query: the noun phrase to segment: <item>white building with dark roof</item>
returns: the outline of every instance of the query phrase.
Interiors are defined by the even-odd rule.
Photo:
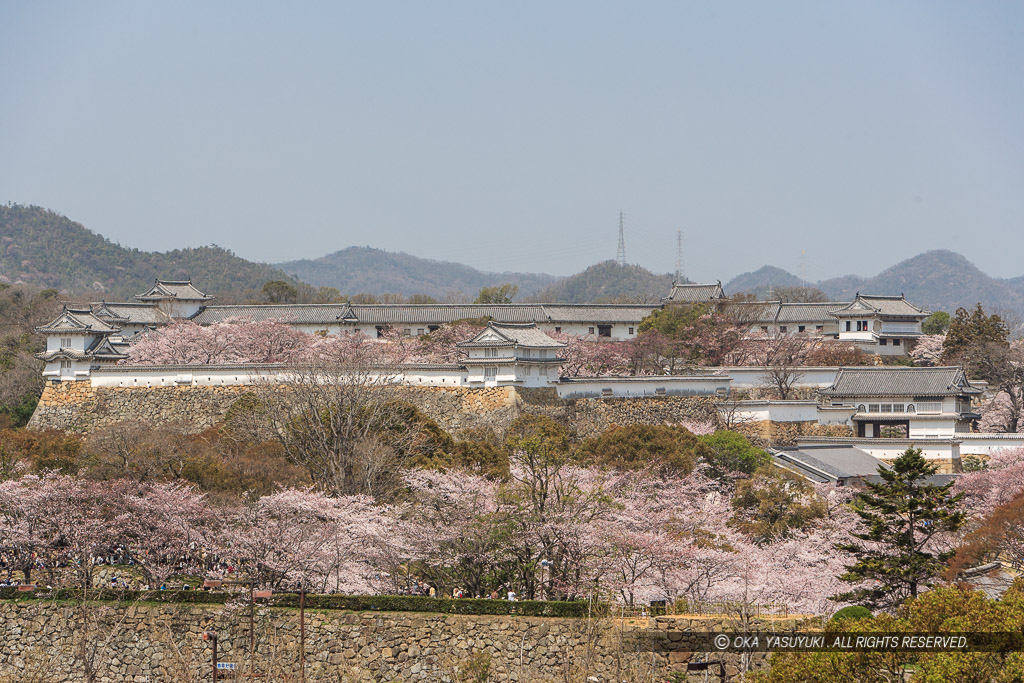
[[[970,432],[972,423],[980,417],[973,409],[973,400],[982,394],[982,390],[972,385],[961,367],[880,367],[841,367],[832,386],[820,390],[819,424],[852,424],[858,438],[947,438]]]
[[[843,307],[830,311],[829,315],[838,320],[839,326],[838,339],[859,345],[868,351],[882,355],[906,355],[908,346],[922,336],[921,324],[931,313],[909,303],[901,293],[900,297],[864,295],[858,294],[854,301]]]
[[[568,345],[550,337],[534,324],[511,324],[490,322],[487,327],[470,340],[458,343],[457,347],[467,353],[467,358],[462,361],[467,371],[466,382],[471,386],[493,386],[515,384],[526,386],[546,386],[558,380],[558,370],[563,360],[557,353]]]
[[[124,358],[126,349],[118,344],[120,337],[116,335],[119,329],[93,314],[92,309],[65,306],[57,318],[45,325],[35,328],[35,332],[46,335],[46,350],[35,355],[45,362],[43,376],[50,380],[71,381],[88,378],[92,366],[97,362],[114,361]]]
[[[201,292],[190,280],[182,281],[164,280],[156,279],[154,285],[149,290],[134,297],[139,302],[154,304],[172,318],[190,318],[198,313],[201,308],[214,297]]]
[[[720,282],[711,284],[691,283],[674,283],[668,296],[664,297],[662,301],[667,304],[714,304],[724,302],[727,298]]]

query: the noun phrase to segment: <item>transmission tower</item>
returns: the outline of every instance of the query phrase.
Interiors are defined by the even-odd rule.
[[[680,283],[684,281],[684,268],[683,243],[683,233],[681,230],[677,230],[677,240],[675,266],[675,282]]]
[[[617,253],[616,260],[620,266],[626,266],[625,242],[624,237],[624,215],[622,211],[620,211],[619,220],[619,232]]]

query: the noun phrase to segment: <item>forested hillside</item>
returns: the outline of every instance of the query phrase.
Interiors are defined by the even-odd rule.
[[[582,272],[569,277],[537,294],[533,300],[545,302],[587,303],[658,303],[661,298],[668,295],[672,286],[673,276],[669,274],[656,274],[640,266],[634,265],[623,266],[612,260],[608,260],[591,266]]]
[[[201,289],[223,298],[235,293],[259,289],[268,280],[291,279],[282,272],[268,265],[247,261],[220,247],[212,246],[176,250],[164,253],[143,251],[120,246],[62,215],[40,207],[16,205],[0,206],[0,282],[23,282],[75,293],[93,292],[109,297],[127,297],[144,290],[158,277],[165,279],[193,279]]]
[[[400,252],[390,252],[369,247],[350,247],[322,257],[276,264],[282,270],[312,285],[334,287],[343,294],[351,295],[359,293],[411,295],[422,294],[438,299],[473,299],[482,288],[508,283],[518,286],[519,298],[530,295],[556,281],[556,277],[544,274],[483,272],[459,263],[426,259]]]
[[[1024,318],[1024,276],[1010,279],[992,278],[960,254],[946,250],[932,250],[902,261],[872,277],[846,275],[809,284],[822,290],[833,300],[851,300],[857,293],[905,295],[913,303],[932,310],[954,311],[958,307],[971,307],[979,301],[989,310],[1011,311]],[[754,292],[764,299],[770,287],[786,286],[800,282],[799,278],[777,267],[766,266],[753,272],[739,275],[725,285],[727,293]]]

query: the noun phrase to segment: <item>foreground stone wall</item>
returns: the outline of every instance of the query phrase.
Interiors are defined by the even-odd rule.
[[[661,680],[672,670],[685,670],[687,661],[723,661],[731,680],[738,680],[742,670],[766,665],[763,655],[744,662],[739,655],[696,653],[686,648],[685,632],[730,629],[726,622],[662,619],[639,627],[614,620],[395,613],[353,613],[307,610],[305,618],[306,681],[540,681],[585,682]],[[299,668],[299,610],[279,608],[258,608],[255,620],[255,653],[250,658],[248,605],[221,607],[173,604],[62,603],[0,600],[0,681],[44,681],[55,683],[89,680],[104,682],[195,682],[211,679],[211,642],[202,640],[204,630],[218,633],[218,660],[236,664],[238,681],[249,673],[266,674],[266,680],[297,680]],[[486,667],[488,678],[473,676]]]

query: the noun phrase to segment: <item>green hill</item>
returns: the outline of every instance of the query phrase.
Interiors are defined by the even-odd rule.
[[[230,298],[230,294],[259,289],[267,280],[290,279],[286,274],[268,265],[247,261],[218,246],[183,249],[160,253],[122,247],[60,214],[40,207],[16,205],[0,206],[0,282],[24,282],[78,294],[94,293],[109,297],[128,297],[147,289],[157,277],[165,279],[192,279],[199,287],[223,300]]]
[[[640,266],[634,265],[620,265],[612,259],[591,266],[582,272],[567,278],[532,297],[534,301],[574,303],[658,303],[661,298],[668,295],[672,286],[673,276],[669,274],[656,274]]]
[[[511,282],[519,287],[519,300],[555,282],[557,278],[545,274],[483,272],[459,263],[431,260],[400,252],[391,252],[368,247],[350,247],[322,257],[276,264],[278,268],[312,285],[335,287],[343,294],[352,295],[359,293],[412,295],[423,294],[439,299],[454,298],[474,298],[482,288]]]

